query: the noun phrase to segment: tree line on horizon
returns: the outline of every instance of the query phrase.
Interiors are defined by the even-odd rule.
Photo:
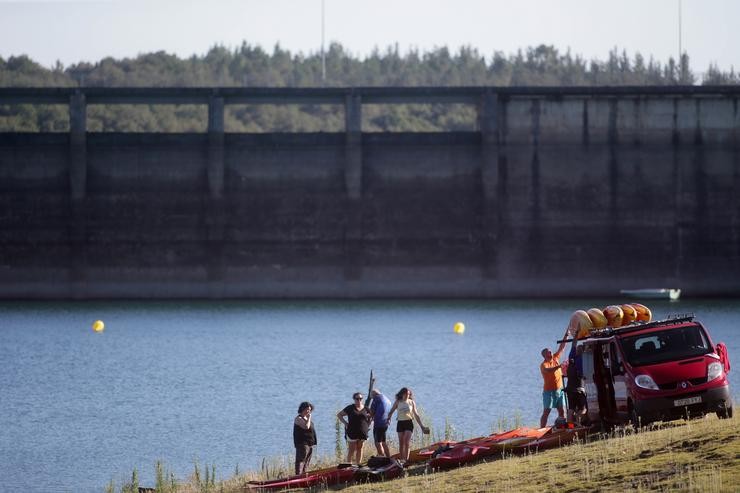
[[[123,59],[105,58],[96,63],[82,62],[65,67],[59,62],[48,69],[24,55],[0,58],[0,87],[340,87],[363,86],[564,86],[721,85],[740,84],[740,74],[711,65],[700,78],[691,70],[688,56],[684,54],[678,64],[672,57],[665,64],[637,53],[631,58],[625,51],[611,50],[606,60],[587,60],[547,45],[526,48],[508,56],[497,51],[488,59],[475,48],[463,47],[454,53],[444,47],[421,53],[415,49],[401,55],[397,45],[362,57],[351,55],[340,43],[332,43],[323,56],[327,75],[323,78],[322,53],[294,54],[276,45],[271,53],[245,42],[235,50],[216,45],[203,55],[183,58],[160,51]],[[228,105],[225,118],[226,132],[340,132],[344,126],[343,108],[339,105]],[[201,132],[206,129],[207,109],[202,105],[89,105],[88,110],[88,130],[112,132]],[[366,105],[363,110],[363,129],[367,131],[442,131],[471,130],[476,126],[474,109],[466,105],[442,104],[404,104],[400,105]],[[0,132],[52,132],[69,130],[67,105],[0,105]]]

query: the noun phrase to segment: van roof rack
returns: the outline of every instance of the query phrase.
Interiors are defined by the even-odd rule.
[[[644,329],[693,321],[696,316],[692,313],[685,313],[683,314],[674,314],[668,315],[665,319],[642,323],[638,322],[628,326],[617,328],[607,328],[595,330],[589,336],[577,340],[582,341],[592,339],[596,339],[604,337],[608,337],[615,334],[624,334],[636,331],[644,330]],[[560,342],[570,342],[576,339],[570,338]]]

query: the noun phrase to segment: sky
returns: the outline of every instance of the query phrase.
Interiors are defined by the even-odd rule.
[[[548,44],[588,59],[606,59],[610,50],[616,47],[632,56],[637,52],[662,62],[679,53],[679,3],[681,7],[682,48],[689,54],[693,70],[701,74],[712,62],[724,70],[740,69],[740,0],[333,0],[323,0],[325,45],[335,41],[341,43],[352,55],[361,56],[397,44],[402,53],[414,48],[422,52],[443,46],[456,50],[463,46],[472,46],[488,58],[497,50],[507,55],[529,46]],[[57,60],[66,66],[82,61],[95,62],[107,57],[122,58],[161,50],[183,57],[203,54],[216,44],[232,48],[240,46],[243,41],[271,50],[278,42],[283,49],[306,54],[320,51],[322,43],[322,0],[0,0],[0,56],[6,58],[23,54],[50,68]]]

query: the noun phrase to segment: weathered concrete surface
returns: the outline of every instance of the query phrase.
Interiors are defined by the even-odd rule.
[[[187,297],[464,297],[613,295],[625,287],[682,287],[687,295],[739,295],[740,289],[740,123],[736,96],[703,94],[544,97],[526,94],[489,99],[480,132],[430,134],[360,133],[356,125],[339,134],[218,134],[218,121],[207,134],[84,134],[84,155],[69,150],[81,145],[68,134],[0,134],[0,298]],[[80,190],[79,159],[86,159],[84,190]]]

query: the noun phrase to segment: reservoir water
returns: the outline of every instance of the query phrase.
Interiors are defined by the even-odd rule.
[[[546,346],[555,348],[573,310],[614,303],[621,300],[508,301],[226,302],[116,302],[0,303],[0,491],[102,491],[111,479],[119,486],[137,468],[143,485],[153,485],[154,463],[159,460],[181,480],[192,474],[194,461],[215,465],[218,479],[230,477],[238,464],[240,471],[258,468],[262,458],[292,454],[292,419],[301,400],[312,401],[319,440],[318,455],[334,455],[335,413],[350,402],[353,391],[366,392],[369,370],[374,369],[379,389],[392,396],[401,386],[410,386],[436,432],[442,432],[447,418],[461,435],[487,434],[503,419],[535,425],[541,412],[540,350]],[[731,358],[740,358],[740,300],[689,300],[647,303],[656,318],[692,311],[708,327],[715,342],[726,342]],[[736,400],[740,393],[740,370],[730,371],[731,389]],[[90,327],[97,318],[105,321],[105,332],[95,334]],[[454,334],[453,325],[460,320],[467,326],[464,335]]]

